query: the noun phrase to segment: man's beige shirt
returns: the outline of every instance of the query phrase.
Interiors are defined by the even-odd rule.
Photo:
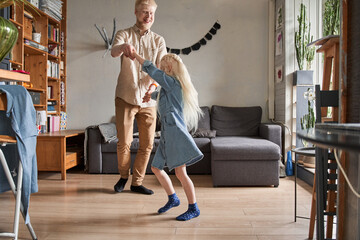
[[[151,107],[156,105],[156,101],[151,100],[147,103],[142,103],[142,99],[151,84],[155,82],[148,74],[142,71],[141,66],[137,61],[121,55],[121,68],[117,83],[115,97],[119,97],[128,103],[133,105],[137,105],[143,107]],[[140,34],[140,29],[135,25],[127,29],[119,30],[116,34],[113,45],[113,51],[121,51],[119,46],[125,43],[131,44],[135,48],[139,55],[143,57],[143,58],[152,62],[157,66],[160,62],[161,58],[167,53],[165,41],[163,37],[149,30],[142,36]]]

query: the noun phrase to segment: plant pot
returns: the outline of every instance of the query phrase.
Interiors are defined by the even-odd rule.
[[[18,31],[16,27],[13,23],[8,20],[3,18],[4,17],[0,17],[0,62],[3,60],[12,49],[16,42],[18,37]]]
[[[313,85],[313,70],[298,70],[293,73],[293,84],[294,86],[303,85]]]

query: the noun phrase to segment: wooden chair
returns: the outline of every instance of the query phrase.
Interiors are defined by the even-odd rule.
[[[19,221],[20,211],[22,214],[25,220],[25,216],[23,213],[23,207],[21,201],[22,186],[23,174],[23,167],[20,160],[19,163],[17,179],[17,185],[15,185],[14,181],[11,174],[7,161],[1,148],[0,149],[0,160],[11,189],[15,198],[15,210],[13,228],[13,232],[4,232],[0,233],[0,237],[11,238],[18,240]],[[6,135],[0,135],[0,146],[4,147],[10,144],[16,144],[17,141],[14,137]],[[5,111],[7,107],[7,102],[5,94],[0,93],[0,111]],[[29,231],[33,239],[37,239],[36,235],[32,227],[30,222],[26,224]]]
[[[327,184],[324,189],[324,191],[327,197],[323,199],[328,199],[324,203],[325,209],[323,209],[324,213],[327,217],[326,236],[327,239],[331,239],[333,230],[333,219],[336,214],[335,202],[336,198],[336,189],[337,191],[336,181],[338,176],[336,171],[337,165],[333,154],[331,152],[328,156],[328,161],[325,166],[326,171],[322,177]],[[316,110],[316,123],[329,122],[337,122],[338,118],[339,94],[339,90],[320,90],[320,85],[315,85],[315,92],[316,100],[315,104]],[[316,177],[314,174],[314,181],[312,197],[311,208],[310,220],[309,233],[309,239],[313,239],[314,228],[315,224],[316,208],[316,192],[315,183]],[[327,116],[327,108],[332,106],[332,116],[330,117]]]

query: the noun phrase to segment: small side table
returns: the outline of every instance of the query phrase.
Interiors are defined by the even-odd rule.
[[[313,147],[299,147],[301,148],[296,148],[291,150],[295,155],[295,188],[294,186],[295,190],[294,216],[294,220],[296,223],[297,219],[297,218],[301,218],[310,219],[307,217],[297,216],[297,166],[298,162],[297,161],[296,154],[306,156],[310,156],[315,157],[315,148]]]
[[[37,157],[38,171],[61,171],[61,179],[66,181],[66,170],[75,166],[81,163],[83,156],[84,135],[84,130],[61,130],[61,131],[45,133],[39,134],[37,138]]]

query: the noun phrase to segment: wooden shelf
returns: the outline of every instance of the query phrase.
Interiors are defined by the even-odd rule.
[[[27,88],[28,91],[32,91],[45,93],[47,91],[45,89],[37,88]]]
[[[57,62],[58,62],[60,58],[57,56],[50,54],[48,54],[48,55],[49,60],[53,60]]]
[[[45,108],[46,106],[47,105],[35,104],[34,103],[34,107],[37,108]]]
[[[17,22],[12,19],[9,19],[9,21],[11,21],[18,29],[19,27],[22,28],[23,26],[23,25]]]
[[[15,81],[30,82],[30,75],[16,72],[7,70],[0,69],[0,81]]]
[[[44,56],[48,53],[44,51],[39,49],[26,44],[24,44],[24,51],[25,55],[44,55]]]
[[[48,43],[53,44],[61,45],[60,44],[60,42],[53,41],[52,39],[48,39]]]
[[[59,115],[61,111],[66,111],[66,104],[60,107],[60,99],[66,96],[66,53],[67,25],[66,21],[67,7],[67,0],[62,0],[62,20],[57,20],[38,8],[24,7],[23,3],[12,5],[10,11],[10,20],[18,29],[19,34],[18,39],[12,50],[11,68],[18,70],[23,70],[30,73],[28,77],[30,82],[27,88],[28,90],[37,93],[32,93],[38,104],[33,105],[38,110],[45,110],[48,116]],[[54,113],[47,111],[47,103],[49,100],[55,101],[59,104],[55,105],[55,109]],[[35,27],[36,31],[41,33],[41,37],[38,43],[32,40],[33,27]],[[60,50],[57,56],[49,54],[49,45],[55,45]],[[63,63],[63,74],[60,73],[60,63]],[[52,31],[57,33],[56,38],[53,38]],[[60,88],[64,83],[65,93]],[[60,51],[62,46],[64,52]],[[47,76],[60,76],[58,77],[49,77]],[[47,98],[51,95],[51,99]],[[4,77],[9,79],[9,76]],[[30,14],[32,17],[28,17]]]

